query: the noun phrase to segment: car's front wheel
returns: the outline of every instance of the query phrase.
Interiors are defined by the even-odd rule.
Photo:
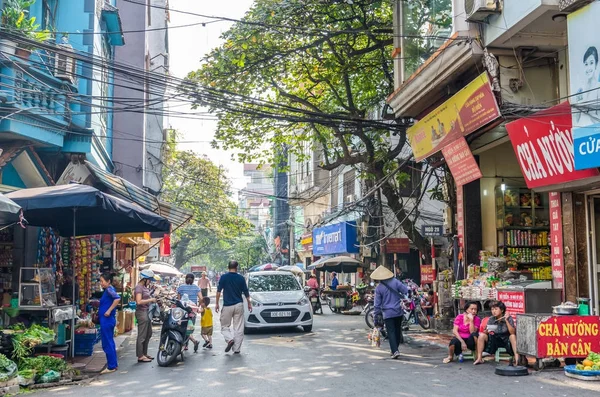
[[[311,325],[307,325],[309,326],[303,326],[303,331],[307,333],[312,331],[313,326]]]

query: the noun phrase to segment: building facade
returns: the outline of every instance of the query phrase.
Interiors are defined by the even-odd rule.
[[[482,253],[506,258],[523,275],[551,283],[552,288],[560,290],[563,301],[575,301],[579,297],[591,298],[592,311],[598,315],[600,309],[598,247],[600,174],[597,147],[589,143],[597,141],[599,90],[597,22],[600,15],[600,5],[597,1],[573,0],[562,1],[516,0],[469,2],[454,0],[452,10],[452,35],[413,71],[402,74],[400,60],[396,63],[398,78],[395,92],[387,99],[398,120],[415,119],[407,134],[416,158],[429,164],[443,165],[451,171],[454,190],[447,193],[455,198],[448,227],[459,240],[454,270],[456,278],[466,277],[465,264],[478,263]],[[396,17],[396,31],[401,33],[402,25]],[[402,49],[394,53],[402,59]]]
[[[139,187],[157,194],[162,189],[163,150],[167,136],[167,122],[165,114],[168,106],[165,100],[166,84],[169,68],[168,33],[168,5],[166,0],[148,0],[141,2],[120,2],[119,9],[123,22],[124,29],[127,33],[127,44],[116,49],[115,60],[124,66],[128,66],[144,72],[135,76],[121,79],[119,85],[115,86],[115,96],[122,99],[121,107],[133,106],[136,111],[125,111],[114,113],[114,139],[119,142],[113,152],[113,160],[115,164],[115,173]]]
[[[120,15],[114,1],[87,0],[79,1],[38,0],[26,10],[26,18],[35,17],[39,24],[37,31],[66,32],[62,34],[49,34],[36,41],[31,36],[18,32],[9,22],[1,34],[0,67],[0,131],[4,138],[2,142],[2,190],[9,191],[18,188],[48,186],[58,181],[70,160],[78,162],[88,161],[102,170],[112,171],[113,102],[114,56],[115,48],[124,44]],[[12,6],[0,0],[0,8]]]

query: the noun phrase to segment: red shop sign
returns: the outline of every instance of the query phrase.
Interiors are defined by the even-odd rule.
[[[429,284],[434,282],[435,278],[435,272],[432,265],[422,265],[420,266],[421,278],[421,284]]]
[[[560,193],[553,192],[549,194],[550,210],[550,228],[551,250],[552,276],[554,288],[563,290],[564,286],[564,269],[563,246],[562,214],[561,207],[561,197]]]
[[[528,187],[532,189],[596,176],[600,173],[595,169],[576,171],[574,164],[571,109],[568,102],[564,102],[558,105],[535,114],[525,119],[520,119],[506,125],[507,130]]]
[[[459,240],[459,246],[463,248],[464,236],[464,217],[463,190],[463,186],[457,186],[457,198],[456,196],[457,204],[457,232]]]
[[[525,303],[524,292],[518,291],[498,291],[498,300],[503,302],[506,306],[507,312],[513,315],[520,313],[525,313]]]
[[[410,243],[408,238],[390,238],[385,240],[385,249],[386,253],[410,253]]]
[[[468,145],[464,137],[460,137],[455,141],[449,144],[442,149],[442,152],[448,166],[455,180],[457,186],[461,186],[481,178],[482,174]]]
[[[551,357],[561,357],[584,358],[591,352],[600,352],[600,317],[596,316],[553,316],[540,323],[537,330],[538,352],[538,358]]]

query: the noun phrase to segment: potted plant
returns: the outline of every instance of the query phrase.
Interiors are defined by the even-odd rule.
[[[48,40],[51,36],[49,30],[39,31],[40,25],[36,23],[36,18],[28,16],[30,6],[35,3],[35,0],[5,0],[1,15],[2,26],[10,33],[21,35],[24,37],[40,42]],[[3,37],[0,41],[0,50],[9,55],[15,54],[23,58],[28,59],[29,55],[34,47],[30,45],[19,45],[14,41]]]

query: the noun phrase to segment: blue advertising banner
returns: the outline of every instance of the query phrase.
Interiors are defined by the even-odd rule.
[[[599,62],[600,40],[600,2],[596,1],[568,15],[568,36],[569,66],[572,113],[572,128],[574,152],[575,169],[579,170],[600,167],[600,71]],[[559,129],[563,129],[563,126],[555,126]]]
[[[318,256],[331,254],[354,253],[359,253],[359,248],[357,242],[357,237],[356,222],[343,222],[315,229],[313,231],[313,255]]]

